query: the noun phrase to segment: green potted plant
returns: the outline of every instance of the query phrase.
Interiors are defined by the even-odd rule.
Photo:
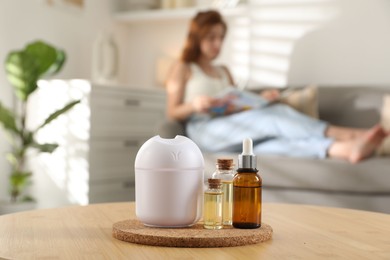
[[[0,125],[2,125],[11,144],[12,151],[7,154],[6,158],[13,167],[9,176],[9,187],[10,201],[1,203],[0,207],[0,214],[4,213],[8,213],[21,210],[20,207],[25,207],[26,203],[35,201],[33,197],[27,193],[27,188],[31,182],[32,172],[26,167],[26,152],[30,149],[35,149],[41,152],[46,152],[51,153],[59,146],[54,143],[38,143],[35,138],[37,132],[62,114],[66,112],[76,105],[80,100],[73,101],[53,113],[35,129],[28,129],[26,122],[28,117],[27,104],[30,96],[38,87],[38,80],[45,77],[54,75],[60,71],[65,63],[66,57],[65,52],[50,45],[42,41],[36,41],[27,45],[24,49],[12,51],[6,56],[5,66],[7,77],[15,92],[18,102],[18,107],[17,112],[7,108],[0,102]],[[1,207],[4,209],[1,213]]]

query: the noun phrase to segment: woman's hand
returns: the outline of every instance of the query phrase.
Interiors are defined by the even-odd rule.
[[[260,97],[261,96],[267,100],[272,102],[273,101],[277,100],[278,99],[279,99],[281,94],[279,90],[275,89],[272,89],[268,90],[264,90],[260,93]]]
[[[202,95],[194,98],[192,102],[192,106],[195,112],[202,113],[208,112],[211,107],[216,103],[216,99],[206,95]]]

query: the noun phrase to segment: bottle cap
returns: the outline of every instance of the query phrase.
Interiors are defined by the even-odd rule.
[[[255,169],[256,168],[257,160],[256,155],[253,154],[253,144],[252,140],[253,139],[247,138],[243,140],[243,150],[242,154],[239,155],[238,168],[251,168]]]
[[[222,182],[222,180],[220,179],[215,179],[209,178],[208,181],[209,187],[212,188],[219,188],[221,186]]]
[[[217,168],[223,170],[229,170],[233,168],[234,166],[233,159],[217,159]]]

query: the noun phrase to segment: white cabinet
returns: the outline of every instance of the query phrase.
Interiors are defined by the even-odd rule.
[[[145,141],[156,134],[156,128],[159,122],[165,118],[165,90],[155,88],[149,89],[92,85],[88,81],[82,80],[66,81],[52,80],[40,82],[40,87],[29,106],[33,116],[29,124],[33,127],[43,121],[46,116],[70,101],[76,99],[82,99],[82,103],[41,130],[37,136],[40,143],[49,142],[58,142],[61,146],[52,154],[40,154],[31,162],[34,172],[39,172],[40,178],[50,178],[53,185],[57,187],[57,195],[51,195],[62,197],[61,202],[65,198],[71,204],[82,204],[134,200],[135,193],[134,172],[134,161],[138,150]],[[57,205],[45,205],[47,182],[38,179],[36,185],[45,184],[38,187],[36,196],[43,207]]]
[[[89,144],[90,148],[89,157],[90,184],[89,189],[90,194],[89,199],[89,203],[101,202],[134,200],[134,162],[137,151],[144,142],[152,136],[155,135],[157,123],[165,117],[165,97],[162,90],[149,90],[117,88],[93,86],[90,97],[91,119],[90,139]]]

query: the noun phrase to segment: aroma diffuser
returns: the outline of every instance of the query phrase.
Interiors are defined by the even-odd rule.
[[[179,227],[190,226],[196,223],[201,217],[201,206],[203,202],[203,182],[204,160],[201,151],[193,141],[186,137],[182,136],[177,136],[172,139],[164,139],[159,136],[154,136],[143,144],[137,154],[135,161],[136,214],[139,220],[148,226],[165,227]]]

